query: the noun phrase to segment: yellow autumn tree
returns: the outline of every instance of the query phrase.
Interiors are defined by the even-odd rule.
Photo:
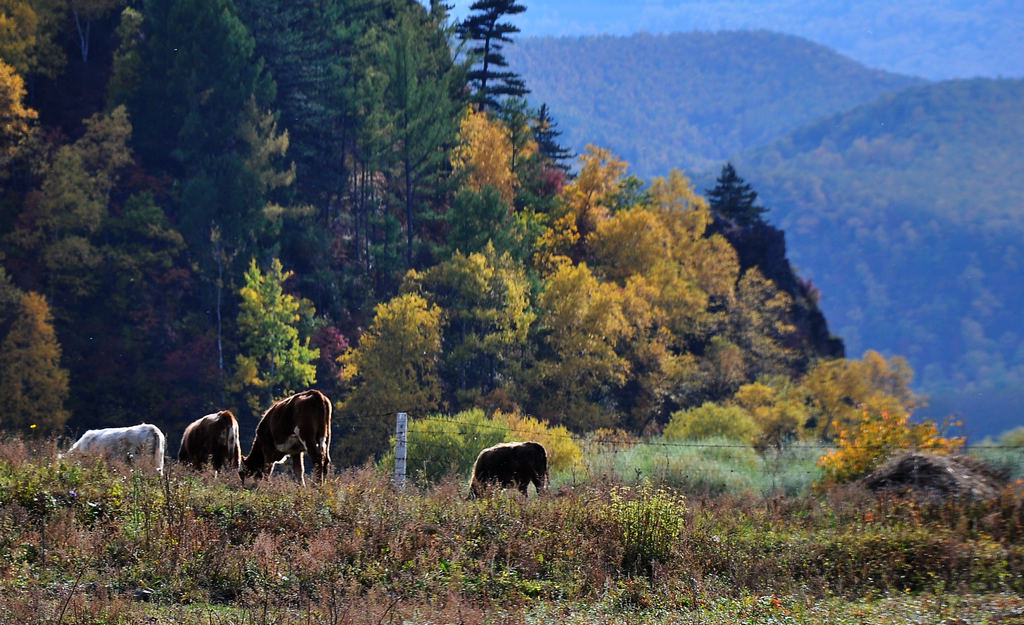
[[[629,371],[629,362],[615,350],[619,342],[628,338],[631,328],[622,308],[622,291],[616,284],[600,282],[585,264],[577,265],[565,263],[550,277],[538,303],[538,325],[543,337],[542,351],[546,354],[526,375],[527,392],[524,401],[536,408],[529,411],[554,424],[564,424],[575,430],[585,430],[614,425],[615,415],[599,399],[610,391],[624,385]]]
[[[22,295],[10,329],[0,345],[0,429],[27,433],[30,428],[48,432],[59,430],[68,419],[69,413],[64,407],[69,387],[69,373],[60,366],[61,350],[52,323],[50,308],[45,298],[37,293],[29,292]]]
[[[758,268],[754,267],[747,270],[740,279],[728,310],[730,339],[742,348],[753,371],[761,375],[786,373],[792,369],[794,363],[800,354],[792,347],[797,330],[792,321],[792,298],[786,293],[778,289],[773,282],[764,277]]]
[[[759,430],[754,446],[755,450],[762,454],[773,451],[778,454],[798,440],[801,432],[801,427],[807,418],[806,396],[802,389],[787,376],[783,375],[767,376],[759,381],[742,385],[730,401],[742,407],[751,415]]]
[[[965,441],[962,437],[946,437],[935,421],[912,422],[909,413],[896,413],[874,410],[865,410],[857,421],[849,427],[837,425],[838,437],[836,449],[819,458],[818,463],[824,470],[828,482],[833,483],[848,481],[869,473],[896,453],[916,451],[943,454],[951,454],[961,449]]]
[[[67,61],[58,40],[68,10],[68,0],[0,0],[0,57],[21,75],[38,74],[55,79]]]
[[[24,139],[28,136],[32,120],[36,119],[37,113],[33,110],[24,106],[25,89],[23,79],[18,74],[13,67],[0,60],[0,173],[0,179],[6,176],[6,166],[14,155]]]
[[[350,349],[339,358],[343,380],[349,392],[340,409],[344,422],[342,450],[350,462],[361,462],[367,455],[381,452],[393,427],[395,413],[401,411],[416,415],[424,415],[438,409],[441,399],[441,389],[438,371],[441,353],[441,309],[414,293],[405,293],[376,306],[373,321],[360,338],[358,346]]]
[[[686,253],[686,248],[678,244],[699,240],[704,234],[711,219],[706,199],[695,192],[690,181],[681,170],[673,169],[667,177],[658,177],[653,180],[650,187],[651,207],[663,220],[677,245],[673,250],[677,260]]]
[[[457,252],[449,259],[423,272],[409,271],[403,283],[403,291],[418,293],[443,308],[442,333],[445,349],[441,362],[442,372],[456,410],[471,406],[482,396],[490,393],[517,376],[529,347],[527,334],[536,316],[530,305],[529,283],[523,268],[506,253],[499,256],[489,242],[481,253],[464,254]]]
[[[489,185],[498,191],[503,201],[509,204],[513,201],[518,181],[512,167],[513,145],[506,127],[499,121],[491,119],[486,112],[478,112],[469,107],[461,122],[458,138],[458,146],[453,150],[452,161],[455,171],[466,174],[466,185],[476,191],[481,191]]]
[[[909,413],[922,404],[922,400],[909,389],[914,373],[904,357],[896,356],[887,359],[876,351],[867,350],[861,360],[837,359],[819,362],[807,373],[801,384],[808,397],[809,418],[806,424],[810,434],[822,440],[833,440],[841,429],[849,430],[861,420],[866,410],[873,413],[904,414]]]
[[[589,235],[597,230],[598,225],[608,219],[611,213],[610,205],[612,197],[619,191],[627,169],[627,164],[613,155],[610,150],[589,144],[580,158],[580,170],[575,180],[563,190],[561,211],[553,215],[553,223],[538,241],[541,252],[539,260],[549,271],[560,262],[559,258],[570,258],[577,262],[588,260],[588,255],[584,245]]]
[[[658,264],[669,260],[673,243],[671,233],[660,218],[646,206],[634,206],[599,223],[591,237],[591,246],[594,268],[605,278],[623,284],[633,275],[649,275]]]

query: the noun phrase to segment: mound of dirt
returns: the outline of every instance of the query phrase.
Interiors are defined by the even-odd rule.
[[[892,459],[875,471],[859,480],[860,484],[872,492],[891,494],[905,494],[932,500],[961,499],[982,500],[997,497],[1007,483],[1007,477],[980,461],[964,456],[948,456],[920,453],[909,453]]]

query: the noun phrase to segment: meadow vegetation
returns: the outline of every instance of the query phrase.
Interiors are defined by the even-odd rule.
[[[243,488],[235,476],[187,472],[172,462],[162,478],[99,462],[76,464],[56,459],[56,442],[4,438],[0,452],[0,621],[11,623],[550,623],[880,623],[903,614],[908,622],[1014,622],[1024,611],[1024,490],[1018,480],[993,501],[928,504],[876,497],[852,487],[763,491],[737,480],[721,492],[682,480],[678,488],[661,479],[639,445],[618,451],[606,444],[594,463],[582,462],[575,478],[560,472],[547,496],[500,493],[478,500],[468,499],[465,475],[452,471],[433,484],[395,489],[389,471],[370,464],[334,475],[323,488],[300,488],[283,470],[254,488]],[[671,447],[672,466],[684,466],[690,453],[751,473],[750,460],[724,447]],[[618,477],[634,461],[637,469],[629,480]]]

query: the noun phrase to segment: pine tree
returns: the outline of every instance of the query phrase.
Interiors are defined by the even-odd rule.
[[[706,191],[711,210],[716,215],[728,220],[741,227],[748,227],[758,223],[762,223],[761,215],[767,211],[765,207],[756,206],[757,194],[750,185],[737,175],[735,170],[731,163],[727,163],[723,168],[714,188]]]
[[[431,226],[442,221],[436,210],[436,203],[447,195],[449,188],[447,177],[442,172],[448,165],[459,127],[459,111],[463,104],[451,97],[457,83],[462,84],[464,77],[462,71],[452,61],[450,49],[436,20],[447,19],[443,13],[432,15],[422,11],[410,10],[396,19],[395,30],[387,42],[388,107],[393,131],[390,165],[397,183],[394,195],[401,204],[406,230],[406,267],[411,268],[418,264],[414,259],[424,251]]]
[[[566,161],[571,160],[574,156],[573,152],[558,143],[558,137],[563,133],[556,129],[556,124],[551,115],[546,103],[541,105],[537,113],[536,118],[532,125],[534,136],[538,146],[538,152],[550,160],[559,168],[567,172],[570,168]]]
[[[146,167],[177,179],[179,192],[177,210],[170,215],[192,248],[201,249],[209,240],[211,228],[219,226],[225,239],[247,253],[253,251],[270,222],[264,210],[267,197],[262,197],[256,174],[247,167],[253,145],[239,139],[243,124],[252,122],[254,110],[262,115],[274,98],[276,87],[255,51],[255,41],[238,14],[234,0],[152,0],[144,4],[143,40],[139,52],[144,71],[139,86],[128,99],[134,124],[134,143]]]
[[[501,69],[508,66],[507,61],[501,51],[505,43],[513,42],[510,35],[520,32],[519,28],[508,22],[499,22],[502,18],[524,12],[526,8],[513,0],[478,0],[470,6],[471,14],[459,25],[459,34],[464,41],[472,41],[470,51],[479,65],[470,71],[467,77],[470,83],[476,87],[474,97],[481,110],[497,107],[499,98],[505,96],[522,97],[529,93],[523,81],[517,73]]]

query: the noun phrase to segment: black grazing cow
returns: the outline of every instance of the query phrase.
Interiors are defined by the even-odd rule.
[[[529,484],[533,482],[539,494],[545,489],[548,481],[547,462],[547,455],[543,446],[536,442],[513,442],[503,443],[484,449],[479,453],[474,465],[471,486],[472,496],[477,497],[483,495],[488,485],[496,484],[503,488],[515,487],[525,495]]]
[[[208,461],[217,472],[229,467],[237,471],[241,465],[241,450],[239,440],[239,428],[236,418],[228,409],[199,418],[190,424],[184,432],[178,454],[178,462],[188,464],[199,471]]]
[[[295,477],[304,485],[303,453],[309,454],[314,464],[316,478],[321,485],[326,479],[330,466],[329,448],[332,407],[330,400],[318,390],[308,390],[275,402],[264,414],[258,424],[250,454],[242,459],[239,475],[243,482],[250,475],[258,479],[272,472],[274,464],[287,456],[291,456]]]

